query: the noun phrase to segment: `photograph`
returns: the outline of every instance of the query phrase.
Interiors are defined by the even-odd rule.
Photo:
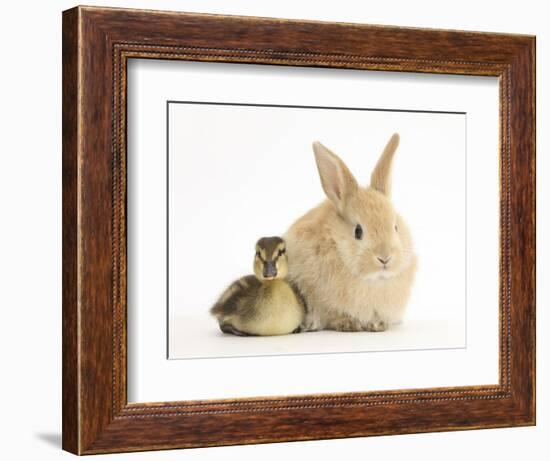
[[[290,106],[167,101],[168,304],[169,359],[285,354],[302,354],[465,347],[466,335],[466,187],[466,113],[378,108]]]

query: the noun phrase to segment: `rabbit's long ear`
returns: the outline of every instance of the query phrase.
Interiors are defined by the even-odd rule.
[[[391,168],[394,154],[399,144],[399,135],[396,133],[392,135],[385,148],[372,173],[370,186],[374,189],[390,197],[391,187]]]
[[[344,210],[348,199],[357,191],[358,185],[356,180],[342,160],[335,154],[319,142],[313,142],[313,148],[322,186],[327,196],[334,204],[341,214]]]

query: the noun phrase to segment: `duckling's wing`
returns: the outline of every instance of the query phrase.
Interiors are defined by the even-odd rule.
[[[235,281],[226,289],[217,302],[211,309],[211,313],[217,317],[230,315],[236,313],[242,303],[240,301],[246,298],[247,299],[255,294],[261,285],[260,281],[253,275],[248,275]]]
[[[238,281],[243,289],[248,291],[257,290],[262,286],[261,282],[253,275],[248,275],[244,277],[238,280]]]

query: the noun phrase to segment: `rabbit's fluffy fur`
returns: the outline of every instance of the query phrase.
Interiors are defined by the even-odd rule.
[[[393,134],[372,173],[370,187],[361,187],[342,160],[317,141],[313,146],[322,186],[328,199],[299,218],[289,229],[284,237],[287,243],[289,266],[289,279],[300,289],[308,305],[308,313],[302,329],[308,330],[331,329],[341,331],[383,331],[391,324],[402,320],[415,275],[417,264],[410,233],[403,219],[395,211],[390,200],[390,173],[393,156],[399,142],[398,134]]]

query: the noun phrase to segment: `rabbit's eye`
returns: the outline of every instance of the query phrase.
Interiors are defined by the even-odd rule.
[[[355,237],[357,240],[361,240],[363,236],[363,230],[360,224],[357,224],[355,228]]]
[[[397,233],[398,231],[398,227],[396,223],[394,227],[394,228]]]

